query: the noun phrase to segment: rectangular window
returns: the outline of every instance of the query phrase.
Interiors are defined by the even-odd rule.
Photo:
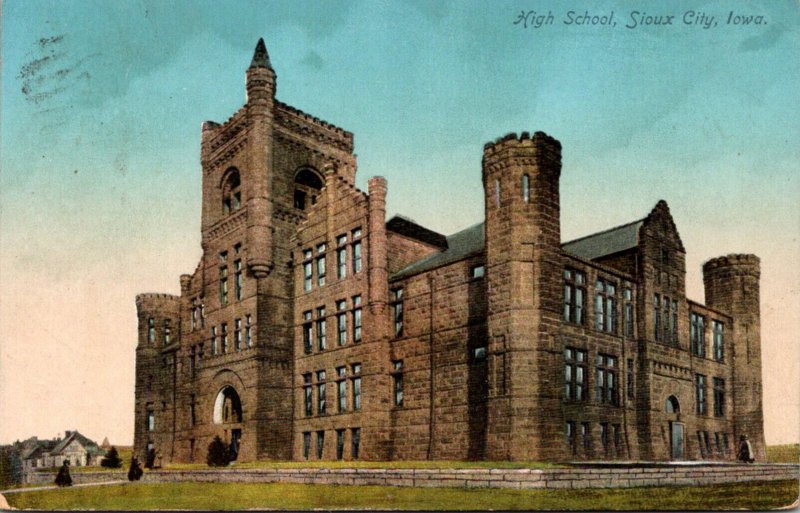
[[[353,407],[353,411],[361,411],[361,378],[360,374],[361,370],[361,364],[353,364],[351,368],[353,376],[352,381]]]
[[[698,374],[697,373],[695,382],[696,388],[696,413],[699,415],[707,415],[706,390],[706,376]]]
[[[171,333],[170,320],[165,318],[164,323],[164,344],[165,346],[170,344],[171,340]]]
[[[243,276],[242,265],[241,260],[236,260],[234,263],[235,290],[235,294],[236,300],[241,300],[243,296]]]
[[[713,356],[716,361],[724,361],[724,325],[722,322],[716,321],[712,321],[713,339]]]
[[[190,367],[190,375],[191,377],[195,377],[196,373],[196,364],[197,358],[196,349],[195,345],[190,348],[190,361],[189,359]]]
[[[222,353],[228,353],[228,339],[227,324],[222,322],[220,331],[221,343],[221,347]]]
[[[670,308],[671,302],[668,297],[664,296],[663,299],[663,342],[669,345],[672,341],[672,335],[670,329]]]
[[[622,443],[622,439],[621,424],[613,424],[614,447],[614,451],[616,456],[621,456],[623,451]]]
[[[321,370],[316,372],[317,382],[317,412],[320,416],[326,413],[326,384],[325,382],[326,378],[326,374],[324,370]]]
[[[706,457],[706,453],[705,446],[703,442],[703,436],[702,431],[697,430],[697,433],[698,445],[701,456],[701,457],[705,458]]]
[[[595,326],[597,330],[603,331],[611,333],[616,333],[616,285],[599,278],[596,282],[595,311]]]
[[[351,428],[351,458],[355,460],[359,458],[360,450],[360,436],[361,428]]]
[[[568,401],[572,400],[579,401],[585,400],[587,396],[586,390],[587,386],[587,351],[568,347],[564,350],[565,362],[565,379],[564,398]]]
[[[566,269],[564,272],[564,321],[571,322],[577,324],[584,324],[585,295],[585,275],[581,271]]]
[[[318,255],[316,260],[317,274],[317,285],[321,287],[325,285],[326,263],[325,256],[326,246],[324,243],[317,246],[317,253]]]
[[[202,302],[200,305],[200,325],[201,327],[205,327],[206,314],[205,311],[205,306]]]
[[[345,435],[345,429],[336,429],[336,436],[337,439],[336,444],[336,460],[342,460],[344,455]]]
[[[353,273],[356,274],[360,272],[362,268],[362,244],[360,239],[361,237],[361,228],[357,228],[352,231],[352,254],[353,262],[352,260]]]
[[[304,386],[303,384],[304,398],[304,413],[306,417],[312,416],[313,412],[312,382],[312,373],[307,373],[303,374],[303,378]]]
[[[192,426],[196,425],[196,398],[195,394],[191,394],[190,397],[190,425]]]
[[[227,275],[228,271],[227,266],[221,266],[219,269],[219,293],[220,303],[223,307],[228,304],[228,279]]]
[[[627,362],[626,387],[626,391],[628,400],[634,400],[634,359],[628,359]]]
[[[245,332],[245,343],[247,348],[252,348],[252,331],[251,316],[249,313],[246,317]]]
[[[303,287],[305,292],[308,292],[312,290],[313,281],[312,260],[312,250],[303,250]]]
[[[588,422],[581,422],[581,441],[583,450],[586,455],[590,455],[591,445],[591,433],[590,428]]]
[[[717,455],[722,455],[722,454],[721,433],[717,432],[714,433],[715,437],[715,447]]]
[[[303,457],[306,461],[309,459],[311,444],[311,432],[303,432]]]
[[[695,313],[690,313],[690,327],[691,349],[693,354],[704,358],[706,353],[705,348],[705,320],[703,316]]]
[[[671,321],[672,325],[671,329],[672,335],[672,345],[678,347],[678,304],[677,300],[672,300],[672,319]]]
[[[340,300],[336,302],[337,314],[336,313],[337,326],[337,343],[340,347],[346,345],[347,341],[347,323],[346,300]]]
[[[477,363],[485,361],[487,357],[487,346],[480,346],[473,349],[472,359],[473,363]]]
[[[337,373],[337,408],[339,413],[345,412],[347,408],[346,375],[346,367],[343,366],[336,369]]]
[[[190,323],[191,331],[195,330],[198,324],[198,308],[194,302],[193,303],[191,310]]]
[[[324,431],[317,431],[316,442],[316,451],[317,459],[322,459],[324,452]]]
[[[577,449],[575,435],[575,421],[567,421],[565,425],[565,434],[566,442],[571,454],[576,454]]]
[[[312,333],[313,329],[312,318],[312,313],[310,310],[303,313],[303,324],[302,328],[303,332],[303,345],[305,354],[310,354],[312,351]]]
[[[723,433],[723,447],[726,454],[728,454],[730,448],[729,444],[729,440],[728,433]]]
[[[632,291],[630,288],[626,288],[623,293],[624,301],[624,333],[626,337],[632,338],[634,333],[634,321],[632,295]]]
[[[148,409],[146,415],[146,430],[151,432],[156,430],[155,429],[155,417],[154,410],[150,409]]]
[[[326,350],[326,328],[325,307],[317,307],[317,314],[316,326],[317,334],[317,344],[319,350]]]
[[[403,330],[403,288],[391,290],[392,298],[391,304],[393,315],[395,336],[398,337],[402,336]]]
[[[241,328],[242,326],[241,319],[235,319],[234,324],[234,348],[238,351],[242,349],[242,332]]]
[[[617,392],[616,357],[602,354],[598,354],[596,360],[596,401],[613,405],[618,405]]]
[[[211,328],[211,354],[214,355],[218,354],[218,340],[217,327],[215,326]]]
[[[337,278],[342,279],[346,277],[347,261],[347,235],[342,235],[337,238],[337,248],[336,252],[337,270]]]
[[[654,294],[653,309],[654,307],[654,338],[657,342],[661,340],[661,302],[659,294]]]
[[[361,295],[352,297],[353,305],[353,342],[358,343],[362,340],[362,320]]]
[[[471,268],[470,275],[471,279],[476,279],[483,278],[485,275],[485,266],[483,265],[479,265]]]
[[[608,455],[609,451],[609,434],[608,423],[602,422],[604,423],[600,423],[600,435],[602,448],[605,455]]]
[[[725,380],[722,378],[715,378],[713,380],[713,388],[714,410],[714,416],[719,417],[723,417],[725,414]]]
[[[392,362],[393,368],[393,372],[392,376],[393,380],[394,402],[395,406],[402,407],[403,405],[403,360],[397,360]]]

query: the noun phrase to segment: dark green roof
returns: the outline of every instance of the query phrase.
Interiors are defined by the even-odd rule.
[[[458,261],[483,251],[484,247],[484,223],[479,223],[447,237],[446,236],[447,250],[429,255],[409,265],[390,276],[390,280],[401,279],[445,265]]]
[[[562,244],[562,250],[582,258],[590,260],[632,249],[638,246],[638,236],[639,230],[644,222],[644,218],[636,221],[577,239]]]

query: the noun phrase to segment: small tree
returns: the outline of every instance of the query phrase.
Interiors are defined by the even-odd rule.
[[[122,465],[122,461],[120,457],[116,448],[113,445],[107,452],[104,458],[101,460],[100,465],[107,468],[120,468]]]
[[[226,443],[222,441],[219,436],[215,436],[214,440],[208,445],[207,463],[210,466],[227,466],[230,460],[230,456],[229,449]]]

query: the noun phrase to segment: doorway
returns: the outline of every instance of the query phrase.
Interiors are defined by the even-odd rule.
[[[670,422],[671,442],[671,460],[681,460],[685,458],[684,429],[684,424],[677,422]]]
[[[231,439],[229,448],[230,452],[230,461],[236,461],[238,457],[241,435],[241,429],[231,429]]]

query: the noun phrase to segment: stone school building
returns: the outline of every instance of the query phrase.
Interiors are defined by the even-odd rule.
[[[367,192],[357,189],[353,134],[277,100],[276,75],[262,39],[246,72],[246,104],[224,123],[208,121],[202,125],[202,257],[193,273],[180,276],[180,296],[147,292],[136,297],[138,320],[135,397],[135,453],[142,457],[152,447],[165,462],[205,462],[208,445],[217,434],[230,445],[233,459],[330,460],[733,460],[740,435],[748,435],[758,458],[764,458],[759,301],[759,259],[752,255],[728,255],[710,260],[702,266],[706,305],[685,297],[686,251],[665,201],[633,222],[568,242],[561,241],[559,190],[562,145],[544,132],[511,134],[484,145],[482,171],[486,221],[446,236],[400,216],[386,220],[387,181],[371,177]]]

